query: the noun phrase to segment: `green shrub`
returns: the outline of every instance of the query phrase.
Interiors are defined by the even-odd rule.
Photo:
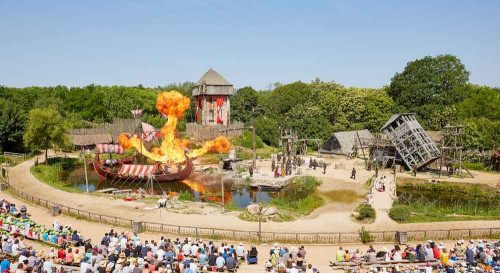
[[[467,162],[463,162],[463,166],[468,169],[471,170],[478,170],[480,171],[485,170],[485,167],[483,163],[477,163]]]
[[[401,222],[408,221],[411,216],[411,210],[409,206],[405,205],[395,205],[390,209],[389,214],[390,218],[396,221]]]
[[[361,239],[362,243],[367,244],[365,243],[373,242],[375,239],[375,237],[368,232],[364,227],[361,227],[360,234]]]
[[[233,140],[233,144],[241,146],[246,148],[253,149],[253,139],[252,132],[248,131],[245,131],[241,136]],[[264,146],[262,139],[257,135],[256,136],[256,148],[263,148]]]
[[[181,191],[178,197],[178,200],[181,201],[192,201],[193,199],[192,194],[190,192],[186,191]]]
[[[368,220],[375,219],[376,215],[376,213],[372,206],[368,204],[364,204],[360,207],[358,215],[356,217],[357,220]]]

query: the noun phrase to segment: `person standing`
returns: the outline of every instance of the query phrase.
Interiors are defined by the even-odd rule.
[[[249,173],[250,177],[253,177],[253,166],[250,166],[249,169]]]
[[[323,174],[326,174],[326,169],[327,165],[325,161],[323,164]]]
[[[351,177],[349,178],[353,179],[356,179],[356,170],[354,166],[351,173]]]
[[[273,156],[271,167],[273,172],[274,172],[276,165],[274,158]]]

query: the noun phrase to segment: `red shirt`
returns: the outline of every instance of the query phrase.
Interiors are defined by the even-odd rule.
[[[63,259],[65,258],[66,254],[64,250],[63,249],[59,249],[58,252],[58,258]]]
[[[436,247],[434,248],[433,249],[433,255],[435,259],[439,259],[440,257],[440,250]]]

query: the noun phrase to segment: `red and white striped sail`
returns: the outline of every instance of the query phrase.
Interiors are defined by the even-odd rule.
[[[112,153],[124,155],[124,150],[122,146],[113,144],[96,144],[96,147],[98,151],[98,153],[102,154],[107,153]]]
[[[130,175],[133,174],[136,176],[142,175],[143,176],[147,176],[149,173],[154,174],[155,171],[157,166],[155,165],[141,165],[127,164],[123,164],[119,172],[122,174],[126,174]]]
[[[156,130],[152,125],[142,122],[142,129],[143,133],[146,133],[155,132]]]
[[[131,110],[131,113],[135,116],[141,116],[143,112],[143,109],[138,109],[136,110]]]

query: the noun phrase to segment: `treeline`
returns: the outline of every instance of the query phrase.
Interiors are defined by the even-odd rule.
[[[416,113],[418,119],[426,130],[439,130],[447,124],[466,124],[466,148],[485,150],[500,146],[500,89],[469,84],[469,73],[459,59],[450,55],[440,55],[435,57],[426,57],[409,63],[401,73],[396,73],[389,85],[379,89],[346,87],[334,82],[324,82],[318,79],[310,83],[297,82],[288,84],[275,84],[273,90],[255,90],[251,87],[240,88],[231,100],[231,119],[251,123],[254,116],[258,135],[269,145],[278,146],[279,128],[293,129],[302,137],[327,139],[334,131],[353,130],[366,128],[373,132],[378,132],[380,128],[393,113],[410,112]],[[103,122],[110,122],[115,118],[131,118],[130,110],[138,107],[144,109],[143,121],[147,122],[158,128],[162,126],[165,121],[155,108],[156,96],[160,91],[176,89],[191,98],[193,83],[187,82],[154,88],[92,85],[68,88],[64,86],[15,88],[0,86],[0,149],[10,151],[20,151],[27,148],[26,136],[34,133],[28,129],[30,110],[35,123],[37,116],[44,116],[43,109],[50,109],[49,117],[60,114],[62,126],[66,129],[94,126]],[[191,110],[186,112],[179,125],[180,130],[185,129],[185,123],[194,121],[195,111],[195,104],[193,100]],[[43,111],[32,112],[35,108]]]

